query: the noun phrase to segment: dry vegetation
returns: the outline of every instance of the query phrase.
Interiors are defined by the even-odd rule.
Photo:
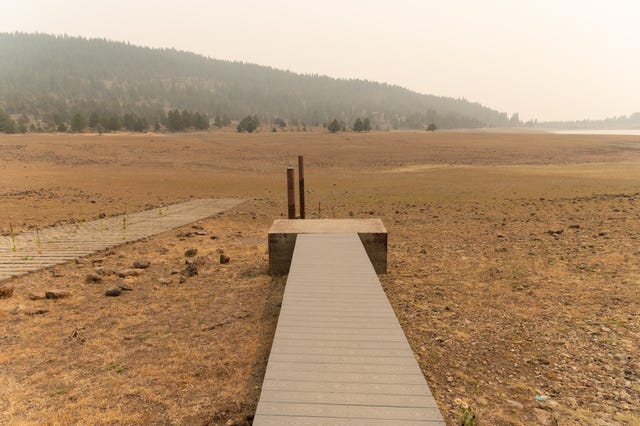
[[[464,401],[476,412],[479,424],[640,425],[640,137],[525,134],[392,132],[357,135],[308,133],[240,135],[229,133],[178,135],[37,135],[0,137],[0,228],[6,235],[12,222],[16,230],[136,210],[195,197],[243,197],[249,200],[232,211],[200,222],[204,235],[177,237],[191,226],[90,256],[87,261],[71,263],[12,280],[14,296],[0,302],[0,424],[244,424],[254,411],[285,281],[266,274],[266,234],[272,219],[284,213],[284,167],[295,163],[297,153],[305,153],[308,216],[312,217],[381,217],[389,231],[389,273],[380,278],[449,425],[457,424]],[[104,298],[104,290],[122,279],[107,274],[101,283],[85,283],[85,277],[99,268],[118,271],[138,259],[150,260],[152,266],[139,276],[125,279],[131,290],[116,298]],[[184,268],[185,250],[197,247],[201,273],[180,284],[177,272]],[[71,296],[60,300],[31,300],[50,288],[68,291]],[[218,264],[219,249],[232,258],[228,265]]]

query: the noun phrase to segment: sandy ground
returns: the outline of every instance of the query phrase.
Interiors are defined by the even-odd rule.
[[[297,154],[305,154],[308,217],[381,217],[389,231],[389,274],[379,277],[449,425],[457,424],[467,403],[481,424],[639,425],[640,417],[640,137],[452,132],[385,132],[366,134],[289,133],[244,135],[222,132],[178,135],[0,135],[0,229],[6,236],[11,223],[16,231],[63,222],[75,222],[200,197],[241,197],[249,200],[233,210],[195,224],[200,235],[190,226],[5,283],[15,288],[13,296],[0,302],[0,424],[248,424],[255,408],[285,280],[267,275],[266,233],[272,220],[285,214],[285,167],[295,165]],[[198,275],[180,280],[189,248],[197,248]],[[139,276],[120,278],[117,274],[140,258],[152,262]],[[122,283],[133,289],[116,298],[104,297],[105,289]],[[61,300],[40,299],[44,292],[53,289],[70,293]],[[97,269],[103,273],[101,282],[85,282]],[[232,258],[223,266],[218,260],[221,251]]]

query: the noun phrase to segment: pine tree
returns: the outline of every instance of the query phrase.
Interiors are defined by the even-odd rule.
[[[336,118],[335,120],[331,121],[327,127],[328,131],[332,133],[335,133],[340,130],[340,125]]]

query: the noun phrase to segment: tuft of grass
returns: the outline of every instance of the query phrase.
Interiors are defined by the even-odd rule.
[[[36,226],[37,245],[39,255],[40,254],[42,254],[41,243],[40,233],[39,228],[40,227]]]
[[[10,224],[10,234],[12,242],[12,252],[16,252],[17,251],[15,237],[14,229],[11,223]]]

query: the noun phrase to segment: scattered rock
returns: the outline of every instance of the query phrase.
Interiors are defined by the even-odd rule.
[[[576,398],[574,397],[570,397],[566,398],[567,405],[574,410],[578,408],[578,402]]]
[[[110,289],[109,289],[105,292],[105,296],[112,297],[116,297],[121,295],[122,289],[119,287],[115,287]]]
[[[201,267],[202,267],[210,263],[210,259],[206,256],[198,256],[192,263],[194,263],[196,266]],[[188,262],[187,260],[187,264],[191,263],[192,262]]]
[[[557,236],[561,235],[564,231],[564,229],[559,229],[557,230],[548,230],[547,232],[548,234],[553,236]]]
[[[534,408],[534,414],[540,424],[545,425],[551,424],[550,423],[551,419],[551,415],[548,411],[538,408]]]
[[[33,301],[40,300],[44,300],[45,298],[45,294],[43,293],[37,294],[33,293],[29,293],[28,296],[29,299]]]
[[[207,234],[206,232],[202,231],[197,231],[196,230],[195,235],[200,236],[206,236]]]
[[[506,239],[505,235],[498,233],[496,236],[497,238],[502,239]]]
[[[133,268],[138,269],[145,269],[149,268],[150,264],[150,262],[146,260],[138,260],[133,263]]]
[[[87,259],[83,258],[76,258],[75,261],[76,264],[80,265],[84,265],[89,263],[89,261]]]
[[[172,283],[172,280],[170,279],[163,278],[159,279],[159,284],[166,285],[168,285]]]
[[[513,400],[508,399],[506,400],[505,401],[506,405],[511,407],[514,408],[521,410],[524,408],[523,404]]]
[[[170,250],[164,247],[159,247],[156,251],[161,254],[167,254],[169,251]]]
[[[106,214],[102,212],[100,214],[99,212],[98,218],[101,219],[105,218],[106,216]]]
[[[182,284],[186,282],[186,278],[184,276],[180,276],[179,281],[180,284]]]
[[[30,316],[35,315],[40,315],[45,314],[49,311],[48,310],[42,309],[37,309],[35,310],[25,311],[25,314]]]
[[[197,249],[193,248],[189,249],[183,254],[187,257],[193,257],[197,255],[198,251]]]
[[[221,254],[220,257],[220,264],[226,264],[230,262],[230,257],[227,256],[223,254]]]
[[[189,263],[185,269],[180,272],[180,275],[184,277],[192,277],[198,275],[198,266],[193,263]]]
[[[602,231],[598,233],[598,236],[605,236],[608,234],[606,233],[608,232]]]
[[[93,274],[88,274],[85,279],[85,283],[90,284],[97,284],[102,282],[102,278],[100,276]],[[104,275],[104,274],[105,273],[101,274]]]
[[[580,229],[580,225],[578,224],[573,224],[569,226],[569,229]]]
[[[138,276],[141,274],[140,270],[136,269],[127,269],[120,271],[117,273],[119,277],[123,278],[133,276]]]
[[[14,286],[3,285],[1,286],[0,287],[0,299],[7,299],[13,296],[14,290]]]
[[[45,292],[45,297],[46,299],[55,300],[61,299],[69,297],[69,292],[57,290],[51,290]]]
[[[192,232],[181,232],[176,235],[176,236],[180,238],[184,238],[193,237],[194,233]]]
[[[217,238],[217,236],[213,235],[209,237],[211,238],[209,239],[216,240]]]
[[[123,291],[133,291],[133,288],[128,285],[125,283],[121,283],[120,285],[119,283],[119,288]]]

